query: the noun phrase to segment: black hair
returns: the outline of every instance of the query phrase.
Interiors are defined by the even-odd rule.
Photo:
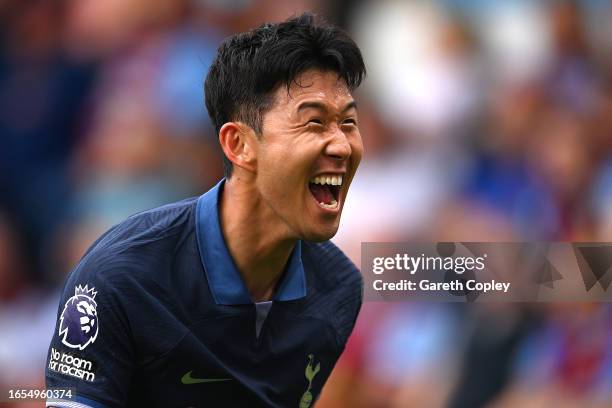
[[[311,13],[305,13],[276,24],[266,23],[255,29],[229,37],[220,46],[205,80],[205,101],[208,112],[217,134],[225,123],[237,120],[246,123],[260,136],[262,131],[262,117],[268,109],[272,107],[272,96],[277,86],[284,84],[288,89],[298,76],[305,71],[312,68],[335,72],[344,80],[351,91],[359,86],[366,74],[366,70],[360,50],[347,33],[337,27],[327,24]],[[225,176],[229,178],[232,172],[232,163],[223,155]]]

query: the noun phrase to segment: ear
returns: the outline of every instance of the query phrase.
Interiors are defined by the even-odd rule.
[[[249,126],[239,122],[227,122],[221,128],[219,132],[219,141],[222,149],[227,158],[236,166],[254,173],[256,170],[256,157],[255,132]]]

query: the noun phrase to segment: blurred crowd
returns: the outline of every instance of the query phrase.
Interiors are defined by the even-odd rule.
[[[604,0],[439,0],[435,1],[401,0],[224,0],[0,0],[0,387],[42,385],[47,349],[55,323],[59,290],[67,273],[99,234],[133,213],[204,192],[222,177],[220,149],[203,104],[203,78],[221,40],[230,34],[312,9],[350,32],[364,53],[369,77],[356,94],[366,154],[350,191],[336,242],[359,265],[361,241],[612,241],[612,24],[612,3]],[[494,306],[403,303],[365,303],[355,333],[316,407],[608,407],[612,405],[612,308],[603,304],[507,304]]]

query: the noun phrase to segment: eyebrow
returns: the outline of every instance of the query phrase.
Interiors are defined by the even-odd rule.
[[[297,109],[298,112],[311,108],[312,108],[324,111],[328,111],[327,105],[320,102],[312,101],[307,101],[300,104]],[[357,103],[353,100],[342,109],[342,113],[343,113],[351,109],[357,109]]]

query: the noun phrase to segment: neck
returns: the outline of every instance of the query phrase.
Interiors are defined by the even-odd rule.
[[[226,181],[221,199],[220,214],[222,232],[230,253],[244,281],[252,299],[257,302],[271,300],[297,240],[290,237],[286,228],[278,219],[274,213],[261,199],[253,183],[234,175],[231,179]]]

